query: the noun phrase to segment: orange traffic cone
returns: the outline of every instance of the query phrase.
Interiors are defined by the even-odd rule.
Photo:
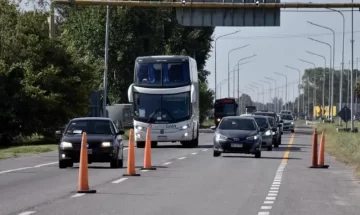
[[[317,154],[318,156],[317,147],[317,141],[318,137],[317,136],[317,129],[315,128],[314,130],[312,142],[312,162],[310,168],[317,168]]]
[[[125,176],[140,176],[140,174],[136,174],[135,165],[135,155],[134,138],[134,130],[132,129],[130,129],[129,138],[128,150],[127,167],[127,173],[122,175]]]
[[[88,162],[87,143],[86,132],[83,132],[82,137],[81,147],[80,154],[79,173],[78,189],[77,193],[96,193],[96,190],[91,190],[89,189],[88,176]]]
[[[156,170],[156,168],[151,166],[151,125],[149,125],[147,130],[146,137],[145,149],[144,156],[144,167],[140,169],[145,170]]]
[[[329,166],[330,165],[326,165],[324,164],[325,150],[325,131],[323,131],[321,137],[321,139],[319,151],[318,166],[318,168],[328,168]]]

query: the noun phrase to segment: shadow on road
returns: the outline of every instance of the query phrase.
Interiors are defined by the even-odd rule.
[[[293,147],[293,146],[289,148],[287,147],[285,147],[273,148],[273,151],[283,151],[298,152],[305,152],[300,148],[308,148],[306,147]]]
[[[232,156],[224,155],[221,157],[228,158],[248,158],[255,159],[253,156],[242,156],[236,155]],[[259,159],[270,159],[281,160],[285,158],[281,157],[269,157],[263,156]],[[290,157],[285,159],[294,160],[303,160],[300,158],[294,158]],[[256,160],[257,159],[259,158],[256,158]]]
[[[157,145],[159,146],[153,148],[157,149],[156,148],[178,148],[187,149],[191,149],[189,148],[184,147],[181,145]],[[192,148],[194,149],[198,148],[200,149],[211,148],[214,146],[212,145],[199,145],[199,146]]]

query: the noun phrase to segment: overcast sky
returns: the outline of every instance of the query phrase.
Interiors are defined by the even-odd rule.
[[[230,50],[250,43],[249,47],[232,52],[230,56],[230,69],[233,69],[239,59],[255,54],[258,56],[251,58],[250,63],[240,66],[240,89],[244,88],[252,82],[258,82],[261,80],[269,81],[263,78],[267,76],[278,80],[277,85],[285,85],[285,78],[274,74],[274,72],[284,73],[288,75],[288,81],[298,83],[298,72],[285,68],[284,64],[299,68],[301,71],[312,66],[297,60],[300,58],[312,62],[318,66],[324,66],[324,59],[309,54],[305,51],[310,51],[325,56],[329,65],[330,50],[328,46],[311,41],[306,37],[310,37],[332,44],[333,38],[331,31],[314,26],[307,23],[309,21],[332,28],[336,32],[335,59],[335,67],[340,67],[342,46],[342,18],[340,14],[335,12],[324,12],[320,13],[312,12],[289,12],[297,9],[286,9],[281,12],[281,27],[216,27],[214,34],[214,39],[218,36],[240,30],[240,33],[219,39],[217,43],[217,83],[227,78],[228,51]],[[345,68],[349,68],[349,62],[351,59],[351,12],[344,11],[345,21],[345,54],[344,56]],[[360,55],[360,11],[354,10],[354,62]],[[212,72],[209,78],[209,85],[213,90],[215,85],[214,80],[214,47],[211,56],[206,63],[206,69]],[[310,2],[352,2],[341,0],[316,0]],[[223,84],[221,92],[223,97],[227,97],[227,84]],[[293,85],[288,85],[288,99],[292,98],[293,92]],[[281,2],[296,2],[292,0],[284,0]],[[298,0],[298,2],[308,2],[310,1]],[[232,87],[230,91],[230,97],[233,93]],[[265,88],[269,88],[269,84],[265,84]],[[339,9],[342,10],[352,10],[350,9]],[[356,69],[356,62],[353,68]],[[306,9],[298,9],[303,11]],[[359,0],[353,2],[360,2]]]

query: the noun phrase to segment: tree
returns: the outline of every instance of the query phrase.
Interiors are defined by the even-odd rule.
[[[214,96],[214,92],[210,89],[208,87],[206,83],[200,81],[199,84],[199,99],[200,119],[200,123],[204,122],[205,118],[210,115],[213,105]]]
[[[253,101],[252,101],[250,96],[248,94],[244,94],[244,92],[240,97],[239,101],[237,98],[237,102],[239,106],[239,108],[241,113],[245,113],[246,109],[245,108],[246,106],[253,105]]]

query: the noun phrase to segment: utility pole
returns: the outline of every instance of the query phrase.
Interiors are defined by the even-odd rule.
[[[351,131],[354,132],[354,108],[353,104],[354,100],[354,95],[353,80],[354,62],[354,34],[353,30],[354,26],[354,10],[352,7],[352,25],[351,30],[352,38],[351,43],[352,41],[351,52],[351,59],[352,63],[351,68]],[[353,2],[353,0],[352,0],[352,4]]]
[[[110,10],[109,5],[107,5],[106,10],[106,23],[105,42],[105,65],[103,81],[104,88],[103,93],[103,117],[107,117],[106,104],[107,106],[107,88],[108,82],[107,75],[108,77],[108,72],[109,50],[109,16]]]

